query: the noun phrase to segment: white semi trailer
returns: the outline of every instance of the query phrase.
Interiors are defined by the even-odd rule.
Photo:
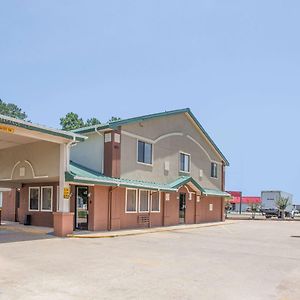
[[[285,210],[285,216],[292,216],[293,218],[293,213],[292,213],[294,208],[293,205],[293,195],[289,193],[281,191],[262,191],[261,194],[262,211],[264,215],[265,214],[266,218],[270,218],[273,216],[280,217],[280,212],[276,205],[276,201],[281,198],[288,198],[289,200],[289,204]]]

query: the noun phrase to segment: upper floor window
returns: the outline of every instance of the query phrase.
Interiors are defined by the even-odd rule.
[[[211,165],[211,177],[216,178],[218,177],[218,172],[217,163],[212,162]]]
[[[138,143],[138,162],[148,164],[152,164],[152,144],[144,142],[139,140]]]
[[[190,172],[190,155],[185,153],[180,153],[180,171],[183,172]]]

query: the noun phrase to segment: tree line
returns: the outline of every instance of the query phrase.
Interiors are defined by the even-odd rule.
[[[95,117],[90,118],[85,121],[77,114],[73,112],[69,112],[64,116],[60,118],[60,123],[61,129],[69,131],[70,130],[74,130],[79,128],[91,126],[101,124],[101,121]],[[27,115],[21,108],[16,105],[12,103],[8,103],[0,99],[0,114],[26,121],[30,121]],[[117,121],[121,119],[121,118],[113,116],[107,121],[110,122]]]

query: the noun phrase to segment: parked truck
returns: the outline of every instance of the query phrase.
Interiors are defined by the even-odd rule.
[[[285,216],[288,217],[294,217],[293,195],[289,193],[281,191],[262,191],[261,194],[261,200],[262,206],[261,211],[266,218],[276,217],[280,218],[281,217],[281,213],[277,207],[276,205],[276,201],[281,198],[287,198],[289,199],[289,203],[284,212]]]

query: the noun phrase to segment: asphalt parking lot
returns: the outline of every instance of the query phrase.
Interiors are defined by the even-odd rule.
[[[268,221],[237,221],[233,224],[170,232],[164,232],[115,238],[97,239],[63,239],[46,237],[41,235],[27,236],[26,240],[21,241],[5,238],[5,234],[1,234],[0,253],[0,299],[128,299],[283,299],[300,300],[300,222]]]

